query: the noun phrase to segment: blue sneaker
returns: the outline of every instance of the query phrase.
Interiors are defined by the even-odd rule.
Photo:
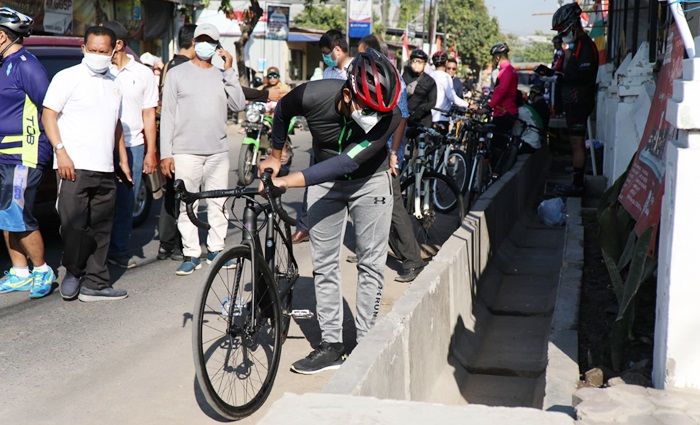
[[[33,271],[31,277],[32,275],[33,283],[30,293],[29,298],[34,299],[41,298],[47,295],[51,292],[54,280],[57,279],[52,269],[50,268],[45,272],[37,271]]]
[[[222,251],[217,251],[215,252],[209,251],[207,255],[207,264],[211,264],[219,254]],[[237,265],[236,260],[232,259],[226,262],[225,262],[222,268],[227,269],[232,269],[236,268]]]
[[[7,272],[5,272],[5,276],[0,280],[0,293],[4,293],[20,291],[29,291],[32,287],[33,279],[31,274],[24,278],[17,276],[13,268],[12,268]]]
[[[196,270],[201,269],[201,259],[193,257],[185,256],[183,261],[176,271],[176,275],[181,276],[192,274]]]

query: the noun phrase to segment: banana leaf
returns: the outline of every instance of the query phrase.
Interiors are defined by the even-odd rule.
[[[649,228],[640,236],[636,243],[629,270],[624,286],[622,299],[620,303],[616,321],[621,321],[630,304],[637,293],[640,286],[646,273],[646,263],[648,258],[647,254],[653,228]]]

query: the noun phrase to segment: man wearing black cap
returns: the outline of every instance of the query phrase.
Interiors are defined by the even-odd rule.
[[[161,170],[166,177],[182,179],[188,191],[209,190],[224,189],[228,187],[229,151],[226,122],[227,118],[227,107],[236,113],[245,107],[245,97],[239,82],[237,73],[233,68],[233,56],[219,45],[219,33],[215,26],[208,24],[198,25],[194,34],[195,58],[171,70],[166,80],[162,99],[160,148],[161,156]],[[190,221],[182,204],[177,226],[182,236],[184,260],[176,272],[177,275],[187,275],[201,267],[200,257],[201,253],[198,230]],[[207,262],[212,261],[223,248],[228,223],[223,206],[224,199],[207,201],[207,219],[211,226],[207,239]],[[211,62],[216,53],[224,60],[224,71],[213,66]]]

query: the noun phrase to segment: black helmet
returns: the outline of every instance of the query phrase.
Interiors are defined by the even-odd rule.
[[[552,30],[562,33],[567,31],[574,23],[579,22],[582,11],[578,3],[573,2],[562,6],[554,13],[552,20]]]
[[[500,43],[496,43],[491,49],[490,52],[491,56],[498,54],[506,54],[509,52],[509,48],[507,44],[503,42],[498,42]]]
[[[396,67],[382,54],[374,49],[370,48],[366,52],[360,53],[354,58],[348,69],[348,83],[353,96],[359,99],[369,108],[381,113],[391,112],[397,105],[401,91],[400,77]]]
[[[0,26],[9,30],[20,37],[29,37],[32,29],[33,19],[8,7],[2,7],[0,10]]]
[[[432,58],[432,62],[435,67],[445,65],[448,59],[448,58],[447,54],[443,51],[438,51],[433,54]]]
[[[410,59],[420,59],[426,62],[429,60],[428,56],[426,52],[420,49],[415,49],[411,52],[410,57]]]

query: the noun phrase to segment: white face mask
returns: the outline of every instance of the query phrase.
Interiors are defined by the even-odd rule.
[[[85,52],[83,61],[90,70],[98,74],[103,74],[110,68],[112,57],[112,55],[107,56],[107,55]]]
[[[361,110],[354,110],[351,114],[351,118],[362,128],[365,133],[369,133],[374,126],[380,121],[379,117],[377,113],[367,114],[363,114]]]

